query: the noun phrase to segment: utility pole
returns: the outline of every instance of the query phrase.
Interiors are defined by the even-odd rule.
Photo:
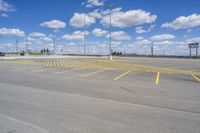
[[[86,10],[84,8],[84,55],[86,55],[86,16],[85,13],[86,15]]]
[[[111,37],[112,33],[112,6],[113,5],[109,4],[110,8],[110,20],[109,33],[110,36],[109,41],[109,59],[112,60],[112,35]]]

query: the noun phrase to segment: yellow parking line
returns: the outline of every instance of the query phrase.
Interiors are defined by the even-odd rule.
[[[156,83],[154,84],[158,85],[159,84],[160,76],[160,72],[158,72],[157,75],[156,79]]]
[[[107,69],[103,69],[90,73],[81,75],[80,77],[85,77],[93,75],[101,72],[106,70]]]
[[[191,74],[196,80],[200,82],[200,79],[196,76],[193,74]]]
[[[41,69],[38,69],[32,72],[41,72],[52,69],[53,68],[45,67]]]
[[[113,79],[115,81],[130,73],[131,71],[130,70],[120,75]]]

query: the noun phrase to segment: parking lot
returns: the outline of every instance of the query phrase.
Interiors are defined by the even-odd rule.
[[[158,132],[167,133],[200,133],[200,71],[199,60],[191,59],[150,58],[122,57],[115,57],[113,61],[110,61],[106,58],[81,58],[67,57],[69,58],[47,59],[22,59],[0,60],[0,132],[3,133],[36,133],[59,133],[73,132],[76,133],[80,132],[99,133],[120,133],[124,132],[131,133],[154,133]]]

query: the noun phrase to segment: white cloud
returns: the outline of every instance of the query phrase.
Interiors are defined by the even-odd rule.
[[[52,38],[48,37],[41,37],[40,40],[47,41],[48,42],[52,42],[54,40]]]
[[[4,0],[0,0],[0,12],[10,12],[15,11],[14,7],[15,6],[11,5],[5,1]]]
[[[145,38],[141,36],[139,36],[135,38],[137,39],[135,40],[143,40]]]
[[[35,39],[31,37],[26,37],[26,39],[27,41],[32,42],[36,40],[37,39]]]
[[[75,13],[74,15],[70,20],[70,25],[76,28],[80,28],[84,27],[84,13]],[[96,21],[95,17],[90,16],[86,14],[85,15],[85,25],[88,26],[92,25],[92,24],[96,23]]]
[[[176,43],[168,40],[166,41],[156,42],[153,44],[158,45],[171,45]]]
[[[52,36],[49,35],[48,37],[46,34],[39,32],[32,32],[32,34],[31,32],[27,38],[27,41],[37,44],[42,44],[48,42],[53,42]]]
[[[101,10],[97,9],[96,9],[93,11],[88,13],[89,16],[96,18],[101,18],[102,15]]]
[[[92,31],[93,35],[100,37],[98,36],[103,36],[107,34],[107,31],[105,30],[103,30],[99,28],[96,28]]]
[[[151,13],[149,12],[147,12],[143,10],[130,10],[125,12],[121,11],[121,8],[117,8],[117,10],[113,11],[112,12],[112,26],[114,27],[118,27],[123,28],[135,26],[140,25],[147,23],[152,23],[156,21],[157,16],[155,15],[151,15]],[[109,25],[110,23],[110,16],[108,14],[103,17],[102,18],[101,23],[105,25]]]
[[[195,27],[200,26],[200,14],[193,14],[189,16],[181,16],[175,19],[173,22],[167,23],[162,24],[162,26],[160,27],[165,28],[171,28],[176,30],[181,29],[186,29]]]
[[[79,41],[84,39],[84,32],[80,31],[76,31],[71,34],[66,34],[61,37],[65,40],[72,41]],[[86,36],[90,34],[88,33],[90,32],[86,31]]]
[[[40,24],[40,26],[49,28],[54,29],[62,29],[66,27],[66,26],[65,22],[63,22],[59,20],[50,20],[52,21],[47,21]]]
[[[135,32],[138,34],[147,33],[147,32],[151,32],[156,25],[152,25],[146,30],[141,26],[135,28]]]
[[[131,40],[131,38],[128,34],[123,31],[115,31],[117,32],[112,32],[111,34],[112,40],[118,41],[122,41]],[[106,38],[109,38],[110,35],[107,35]]]
[[[135,45],[148,45],[152,43],[150,40],[144,39],[143,40],[139,40],[135,42]]]
[[[156,41],[165,40],[174,39],[176,37],[174,35],[170,34],[163,34],[159,35],[156,35],[151,37],[151,40]]]
[[[1,13],[0,15],[3,17],[8,18],[10,16],[6,13]]]
[[[24,37],[25,36],[25,32],[20,30],[21,29],[11,29],[5,28],[1,28],[0,31],[0,35],[7,36],[13,36]]]
[[[102,0],[88,0],[87,2],[82,4],[83,5],[85,5],[85,7],[89,7],[100,6],[104,6],[104,1]]]
[[[186,40],[187,43],[194,42],[200,42],[200,37],[195,37],[197,38],[191,38]]]
[[[47,36],[43,33],[37,32],[31,32],[33,33],[29,34],[29,36],[36,37],[43,37]]]
[[[136,27],[135,30],[135,31],[137,34],[141,34],[146,32],[141,25],[140,27]]]

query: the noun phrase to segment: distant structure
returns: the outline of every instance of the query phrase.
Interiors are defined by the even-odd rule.
[[[192,49],[196,49],[196,56],[198,56],[198,53],[199,43],[190,43],[188,44],[190,51],[190,58],[192,55]]]

